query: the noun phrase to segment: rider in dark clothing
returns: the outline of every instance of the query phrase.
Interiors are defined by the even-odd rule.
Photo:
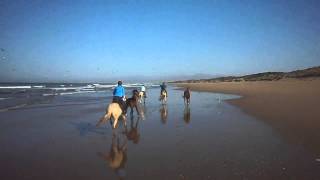
[[[187,90],[184,91],[184,97],[188,99],[190,99],[190,88],[189,87],[185,89]]]
[[[160,94],[161,96],[162,94],[162,92],[165,91],[167,95],[168,98],[168,94],[166,88],[167,87],[164,81],[160,86],[161,89]]]
[[[122,85],[122,81],[118,81],[118,86],[116,87],[115,88],[113,92],[113,102],[117,103],[119,104],[121,108],[125,115],[125,103],[123,99],[124,99],[125,95],[125,90],[123,86]]]

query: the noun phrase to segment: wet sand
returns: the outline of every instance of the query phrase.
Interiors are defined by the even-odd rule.
[[[242,98],[228,101],[228,102],[239,107],[245,112],[258,118],[269,124],[286,138],[290,143],[301,144],[320,157],[320,113],[319,109],[320,105],[320,78],[317,79],[291,80],[285,80],[269,82],[236,82],[214,83],[202,83],[180,84],[177,86],[189,86],[192,90],[224,93],[237,94],[243,96]]]
[[[170,89],[168,105],[161,105],[158,100],[159,89],[149,89],[146,105],[141,107],[145,113],[144,121],[135,114],[129,115],[127,129],[121,122],[117,130],[113,130],[108,122],[97,129],[95,125],[104,112],[111,97],[90,93],[86,96],[70,95],[56,97],[50,102],[25,107],[0,113],[0,169],[0,179],[117,179],[121,178],[130,179],[316,179],[320,178],[320,165],[316,156],[310,153],[302,145],[289,143],[269,125],[244,113],[238,108],[222,101],[224,100],[237,97],[228,95],[200,92],[193,92],[190,107],[184,106],[181,91]]]

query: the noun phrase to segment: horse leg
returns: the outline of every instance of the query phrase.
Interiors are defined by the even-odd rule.
[[[133,108],[134,107],[130,106],[131,110],[130,114],[131,113],[132,116],[133,114]]]
[[[118,118],[120,117],[114,117],[113,129],[115,129],[118,122]]]
[[[122,115],[122,116],[124,123],[125,127],[127,127],[126,118],[126,116]]]
[[[140,115],[140,113],[138,109],[137,105],[135,105],[135,108],[137,112],[137,115]]]

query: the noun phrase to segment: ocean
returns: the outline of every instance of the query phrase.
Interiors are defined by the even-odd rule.
[[[113,83],[103,83],[99,84],[85,83],[0,83],[0,112],[22,108],[29,106],[40,104],[52,104],[64,102],[68,99],[72,98],[72,101],[81,101],[87,102],[92,98],[100,100],[112,95],[112,89],[117,85]],[[129,91],[125,92],[129,95],[130,89],[138,89],[143,84],[137,83],[132,84],[124,84],[124,86]],[[150,88],[159,87],[159,84],[145,83],[145,87]]]

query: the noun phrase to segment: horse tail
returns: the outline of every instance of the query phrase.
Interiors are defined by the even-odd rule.
[[[112,112],[108,111],[108,113],[104,116],[105,120],[109,120],[111,118]]]
[[[97,128],[100,124],[101,124],[105,122],[111,118],[112,113],[110,107],[111,106],[109,106],[106,114],[102,117],[101,117],[99,121],[96,125]]]

